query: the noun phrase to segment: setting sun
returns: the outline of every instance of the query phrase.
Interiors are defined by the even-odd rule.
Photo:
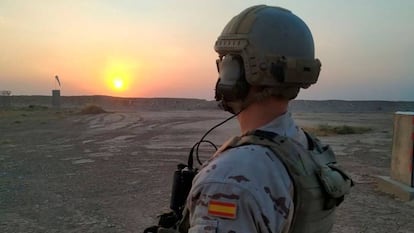
[[[135,59],[122,58],[124,59],[118,58],[111,58],[110,60],[109,58],[105,67],[103,75],[105,79],[107,90],[117,95],[121,94],[122,95],[127,95],[130,90],[131,85],[134,85],[134,81],[133,77],[137,76],[139,71],[138,70],[138,63]]]
[[[119,90],[123,89],[124,85],[124,81],[120,78],[118,77],[113,80],[113,85],[115,89]]]

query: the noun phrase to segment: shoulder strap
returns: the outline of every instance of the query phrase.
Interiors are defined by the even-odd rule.
[[[264,146],[268,148],[273,151],[276,156],[281,160],[288,170],[293,172],[299,175],[299,174],[306,175],[302,172],[310,172],[306,168],[300,161],[301,160],[296,160],[291,156],[292,140],[287,137],[278,134],[273,132],[261,130],[254,130],[247,133],[240,137],[234,137],[229,140],[220,148],[216,154],[218,154],[228,149],[245,145],[249,145],[251,144]]]

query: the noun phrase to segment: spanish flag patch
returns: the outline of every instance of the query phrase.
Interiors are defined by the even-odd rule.
[[[210,200],[209,204],[208,205],[208,214],[212,216],[220,217],[224,218],[235,219],[236,217],[237,204],[229,202],[223,202],[214,200]]]

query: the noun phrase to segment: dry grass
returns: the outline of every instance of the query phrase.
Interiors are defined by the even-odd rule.
[[[11,108],[7,110],[0,110],[0,125],[10,125],[14,127],[17,126],[25,126],[41,124],[46,124],[52,121],[57,119],[61,119],[71,114],[71,112],[65,110],[59,111],[54,110],[56,109],[51,109],[46,106],[36,105],[30,105],[28,106]]]
[[[7,139],[2,139],[4,140],[0,140],[0,145],[3,145],[10,144],[13,142],[11,140]]]
[[[86,106],[81,109],[80,114],[96,114],[107,113],[107,111],[106,111],[102,108],[96,105],[91,104]]]
[[[321,124],[316,127],[304,127],[304,130],[308,132],[317,136],[329,136],[336,135],[357,134],[361,134],[366,133],[372,131],[372,128],[367,127],[355,126],[344,125],[340,126],[333,126],[325,124]]]

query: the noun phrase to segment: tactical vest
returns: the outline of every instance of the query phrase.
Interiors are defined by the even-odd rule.
[[[223,145],[219,150],[220,153],[228,149],[251,144],[264,146],[270,149],[284,165],[294,185],[294,214],[290,228],[290,233],[327,233],[331,231],[334,223],[334,209],[343,201],[345,194],[348,194],[353,184],[352,180],[346,173],[336,166],[336,159],[332,149],[328,146],[322,146],[320,141],[306,133],[308,141],[309,148],[307,149],[297,142],[290,138],[278,135],[272,132],[255,130],[241,137],[235,137]]]

